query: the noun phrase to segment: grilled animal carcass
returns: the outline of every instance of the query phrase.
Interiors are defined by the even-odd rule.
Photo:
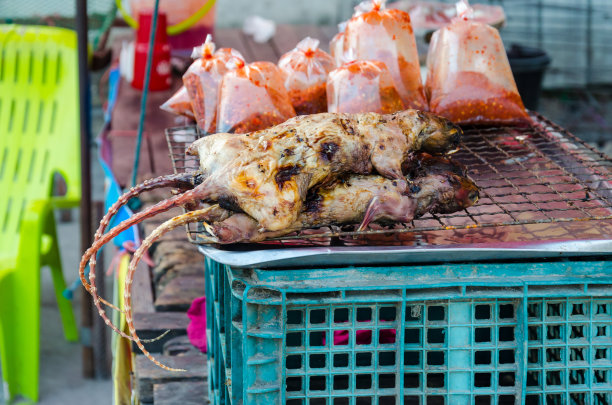
[[[402,174],[402,165],[414,152],[423,151],[436,154],[449,152],[457,148],[461,135],[461,130],[449,121],[430,114],[412,110],[406,110],[395,114],[381,115],[375,113],[355,114],[338,114],[326,113],[296,117],[272,128],[244,135],[216,134],[198,140],[188,149],[188,153],[198,155],[205,180],[201,187],[201,200],[217,201],[229,209],[240,209],[255,219],[264,230],[275,231],[285,229],[297,219],[308,190],[316,186],[332,183],[340,176],[348,173],[368,174],[375,170],[385,177],[398,180],[400,186],[406,186]]]
[[[251,219],[256,226],[258,237],[286,231],[331,222],[343,203],[334,203],[334,198],[342,198],[337,180],[349,178],[354,186],[343,185],[349,190],[378,189],[379,199],[360,197],[353,201],[357,212],[372,220],[403,220],[419,212],[419,203],[425,196],[410,198],[409,184],[402,172],[418,150],[440,155],[456,150],[461,137],[461,130],[448,120],[423,112],[409,110],[389,115],[366,114],[322,114],[296,117],[275,127],[243,135],[217,134],[206,137],[194,143],[188,151],[200,157],[200,171],[178,175],[165,176],[147,181],[129,190],[109,209],[96,232],[93,245],[84,255],[80,264],[80,275],[85,288],[92,294],[94,303],[106,323],[122,336],[134,341],[145,355],[161,367],[169,369],[152,358],[136,334],[131,317],[131,286],[136,265],[148,247],[161,235],[171,229],[189,222],[208,221],[214,226],[240,214]],[[172,208],[183,206],[195,210],[168,220],[144,240],[134,255],[125,280],[124,305],[129,334],[125,333],[112,324],[106,315],[102,304],[120,310],[98,296],[95,284],[95,255],[100,248],[121,232],[142,221]],[[143,192],[162,187],[178,187],[178,194],[132,216],[104,234],[110,220],[124,204]],[[306,213],[304,202],[310,207],[315,200],[307,195],[325,195],[328,211]],[[390,212],[386,198],[400,198],[406,205],[406,211]],[[350,218],[337,217],[338,223],[358,219],[358,214]],[[434,189],[450,181],[448,177],[438,180]],[[84,274],[88,261],[90,266],[89,281]],[[381,192],[390,186],[394,189],[388,194]],[[368,176],[375,171],[381,176]]]
[[[255,242],[284,235],[295,231],[331,225],[352,224],[361,224],[360,229],[372,222],[386,223],[393,222],[408,222],[427,213],[452,213],[473,205],[479,197],[478,188],[472,181],[465,177],[464,169],[447,159],[425,155],[415,160],[415,168],[407,180],[409,185],[404,189],[397,180],[374,175],[351,175],[337,182],[309,193],[302,210],[296,221],[284,230],[272,232],[262,230],[257,221],[245,214],[228,214],[227,219],[211,224],[209,230],[220,243]]]

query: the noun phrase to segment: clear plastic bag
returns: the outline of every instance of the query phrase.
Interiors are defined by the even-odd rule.
[[[344,50],[343,52],[344,42],[344,32],[338,32],[332,39],[329,46],[330,48],[330,53],[334,61],[336,67],[341,66],[345,61],[343,56]]]
[[[183,116],[192,120],[195,120],[195,116],[192,108],[191,101],[184,85],[178,91],[165,102],[160,106],[160,109],[174,114]]]
[[[328,77],[327,86],[328,111],[348,113],[374,112],[386,114],[396,112],[404,109],[404,105],[385,64],[379,61],[364,61],[360,60],[347,63],[331,72]]]
[[[228,71],[222,80],[219,99],[217,128],[218,132],[226,132],[245,133],[263,129],[279,124],[296,115],[283,82],[283,74],[277,66],[270,62],[255,62],[233,70]]]
[[[327,111],[326,84],[328,74],[334,67],[334,62],[331,56],[318,48],[320,41],[307,37],[298,43],[295,49],[283,55],[280,59],[278,65],[284,74],[284,85],[287,90],[293,106],[298,115],[319,113]]]
[[[221,48],[215,52],[215,46],[209,35],[201,48],[194,48],[194,56],[202,56],[194,61],[183,76],[183,82],[189,95],[197,124],[204,131],[210,133],[216,132],[216,119],[218,100],[218,93],[219,85],[225,73],[231,68],[237,68],[244,65],[244,59],[238,51],[230,48]]]
[[[458,17],[450,24],[434,33],[427,59],[428,74],[426,87],[431,111],[457,123],[470,124],[522,124],[530,121],[518,92],[501,38],[498,30],[484,23],[470,20],[470,9],[466,2],[460,2],[457,7],[461,10]]]
[[[393,79],[396,88],[406,108],[426,110],[427,104],[423,89],[423,84],[421,78],[418,54],[409,14],[403,11],[394,9],[384,9],[384,1],[380,0],[362,2],[356,9],[356,14],[348,21],[344,35],[344,53],[351,52],[356,60],[377,60],[385,63]]]

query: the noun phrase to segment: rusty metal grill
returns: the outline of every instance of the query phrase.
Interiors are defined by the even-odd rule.
[[[258,243],[257,248],[281,246],[285,247],[304,246],[351,246],[360,245],[411,246],[473,244],[495,241],[500,242],[519,242],[549,240],[604,239],[612,237],[612,162],[609,157],[592,148],[568,132],[538,114],[532,113],[533,125],[528,127],[465,128],[462,148],[452,157],[468,167],[468,175],[480,188],[481,198],[475,206],[453,214],[437,215],[428,214],[409,223],[386,227],[374,224],[364,231],[355,231],[356,226],[334,226],[305,231]],[[197,169],[198,161],[193,157],[185,156],[185,150],[188,145],[203,135],[194,127],[168,128],[166,135],[175,173]],[[187,230],[190,240],[195,243],[204,243],[202,225],[191,224]],[[252,243],[222,248],[241,249],[254,248]]]

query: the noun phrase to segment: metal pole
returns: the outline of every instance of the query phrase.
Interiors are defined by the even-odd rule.
[[[81,171],[81,197],[80,212],[81,248],[82,254],[92,244],[92,215],[91,198],[90,137],[90,102],[87,49],[88,39],[87,0],[76,0],[76,27],[78,42],[78,52],[80,111]],[[82,369],[83,375],[86,378],[95,378],[93,350],[91,344],[91,331],[93,322],[92,303],[90,295],[82,288],[81,312]]]

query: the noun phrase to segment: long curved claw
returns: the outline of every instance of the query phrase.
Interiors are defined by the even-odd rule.
[[[137,334],[133,323],[131,305],[131,289],[134,275],[137,266],[143,255],[153,243],[166,233],[178,227],[194,222],[202,221],[207,219],[210,212],[218,207],[218,205],[214,205],[203,209],[186,213],[173,218],[165,222],[153,231],[142,243],[135,253],[129,265],[124,287],[124,304],[126,311],[125,317],[131,336],[144,355],[155,364],[164,369],[170,371],[184,371],[186,370],[171,368],[161,363],[152,356],[146,349]]]

